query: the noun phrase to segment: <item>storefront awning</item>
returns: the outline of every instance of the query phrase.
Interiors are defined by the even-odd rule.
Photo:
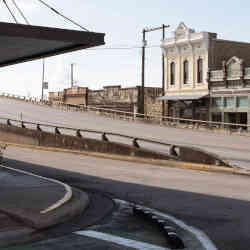
[[[101,33],[88,32],[82,31],[61,29],[27,25],[0,22],[0,37],[1,41],[0,46],[0,67],[11,65],[24,62],[46,57],[53,56],[65,53],[88,48],[100,45],[104,45],[104,38],[105,34]]]
[[[208,96],[208,93],[201,93],[197,94],[170,94],[165,96],[159,97],[158,96],[157,100],[162,101],[172,100],[173,101],[183,100],[183,101],[187,100],[185,101],[192,100],[197,100],[205,97]]]

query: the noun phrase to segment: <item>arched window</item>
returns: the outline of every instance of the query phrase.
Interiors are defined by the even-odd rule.
[[[197,62],[197,81],[198,83],[202,83],[203,81],[203,61],[200,57]]]
[[[189,73],[189,64],[187,60],[185,60],[183,64],[183,78],[184,76],[183,80],[184,84],[187,84],[188,83]]]
[[[170,67],[170,84],[173,85],[175,84],[175,63],[173,62],[171,62]]]

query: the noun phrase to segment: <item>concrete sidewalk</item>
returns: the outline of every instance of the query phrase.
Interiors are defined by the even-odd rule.
[[[64,185],[48,179],[43,179],[39,177],[20,172],[0,166],[0,212],[4,213],[20,221],[29,227],[36,229],[46,228],[67,221],[80,214],[86,209],[89,203],[89,199],[87,194],[76,189],[67,190]],[[64,198],[70,190],[70,192],[67,199]],[[64,203],[65,204],[59,202],[64,199]]]

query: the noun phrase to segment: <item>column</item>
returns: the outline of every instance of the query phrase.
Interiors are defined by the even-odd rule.
[[[247,124],[250,125],[250,94],[248,97],[248,109],[247,120]],[[250,132],[250,128],[249,126],[247,130]]]

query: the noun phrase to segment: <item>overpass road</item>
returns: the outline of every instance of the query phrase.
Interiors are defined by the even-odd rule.
[[[164,127],[157,125],[144,124],[118,120],[114,120],[109,118],[104,118],[94,114],[63,111],[33,104],[17,101],[5,99],[0,99],[0,117],[6,117],[14,119],[20,119],[21,115],[23,120],[28,121],[37,122],[61,126],[66,126],[85,129],[84,128],[109,131],[126,134],[137,137],[143,137],[147,138],[175,144],[194,146],[204,149],[219,155],[233,164],[246,168],[250,168],[250,138],[245,136],[235,135],[216,134],[211,132],[199,131],[194,131],[187,129],[181,129]]]

